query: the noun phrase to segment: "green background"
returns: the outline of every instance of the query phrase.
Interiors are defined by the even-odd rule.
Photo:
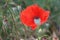
[[[57,30],[55,31],[59,34],[58,32],[60,31],[59,27],[60,23],[60,0],[0,0],[0,39],[3,40],[18,40],[22,38],[26,39],[28,35],[28,37],[32,36],[30,35],[35,36],[35,38],[39,38],[42,36],[47,35],[50,37],[52,33],[51,29],[54,29],[53,31]],[[42,25],[37,29],[34,31],[30,30],[27,26],[26,28],[25,25],[23,25],[19,19],[19,14],[21,11],[22,10],[26,8],[28,6],[33,4],[37,4],[46,10],[49,10],[50,11],[50,15],[48,20],[47,23],[46,23]],[[40,28],[42,31],[43,32],[38,32],[39,30]],[[45,28],[47,31],[45,33],[44,30]],[[48,30],[50,32],[47,32]],[[18,8],[18,6],[19,6],[19,7]],[[49,25],[46,25],[47,24]],[[52,28],[52,27],[53,27],[54,28]],[[35,32],[35,33],[34,34],[34,32]],[[58,36],[59,36],[59,35],[58,34]],[[39,40],[40,40],[41,39],[39,39]]]

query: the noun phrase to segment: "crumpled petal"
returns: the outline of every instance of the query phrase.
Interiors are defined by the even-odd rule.
[[[45,10],[37,5],[38,4],[34,4],[34,5],[29,6],[20,13],[20,18],[21,22],[29,27],[33,30],[35,30],[37,28],[37,24],[35,24],[34,19],[34,18],[38,18],[37,17],[41,19],[40,25],[44,24],[47,20],[49,16],[49,14],[50,12]]]

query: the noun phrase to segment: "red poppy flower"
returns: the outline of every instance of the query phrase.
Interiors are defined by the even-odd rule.
[[[37,25],[34,21],[34,19],[40,19],[40,23],[39,21],[40,25],[41,25],[46,22],[49,16],[49,11],[47,11],[40,7],[36,4],[29,6],[20,13],[20,20],[21,20],[23,24],[28,25],[26,26],[31,27],[32,30],[35,30],[37,27]]]

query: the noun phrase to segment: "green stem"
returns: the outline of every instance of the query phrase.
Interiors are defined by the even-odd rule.
[[[11,9],[8,10],[12,13],[11,14],[13,25],[13,30],[16,31],[12,34],[16,33],[16,40],[18,40],[18,33],[16,23],[14,19],[14,16],[12,11],[11,10]]]

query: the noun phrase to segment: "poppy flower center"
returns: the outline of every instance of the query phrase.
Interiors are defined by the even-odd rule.
[[[37,25],[41,25],[40,24],[41,21],[39,17],[35,17],[34,19],[34,23]]]

